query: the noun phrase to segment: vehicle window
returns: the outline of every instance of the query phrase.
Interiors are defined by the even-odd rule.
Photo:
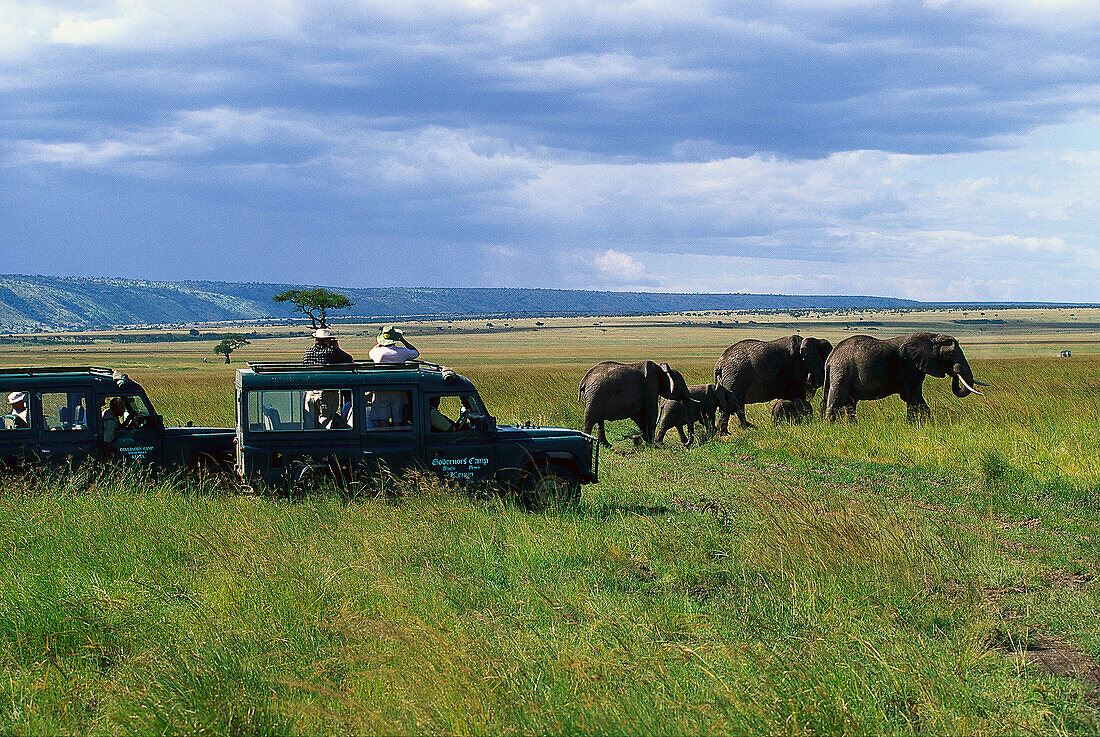
[[[365,392],[364,397],[366,412],[366,431],[406,431],[414,428],[414,420],[412,408],[412,391],[406,390],[382,390]]]
[[[428,400],[428,412],[432,432],[445,432],[458,431],[469,428],[469,421],[485,416],[485,411],[476,395],[468,394],[430,396]]]
[[[87,429],[87,406],[85,392],[45,392],[39,395],[43,419],[43,426],[50,431],[79,431]]]
[[[100,417],[100,430],[106,443],[113,443],[120,438],[131,438],[134,436],[129,431],[146,426],[146,421],[151,414],[151,410],[143,397],[139,395],[110,395],[102,398],[99,411]]]
[[[22,388],[6,389],[2,394],[7,403],[0,406],[5,414],[0,417],[0,430],[25,430],[31,427],[31,418],[29,408],[30,392]]]
[[[281,389],[252,391],[248,392],[246,412],[249,430],[256,432],[315,430],[349,430],[355,424],[351,389]]]

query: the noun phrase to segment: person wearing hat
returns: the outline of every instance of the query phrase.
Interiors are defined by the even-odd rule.
[[[419,351],[406,339],[401,331],[392,325],[385,325],[377,337],[377,345],[369,351],[369,356],[374,363],[402,363],[413,360],[419,357]]]
[[[11,412],[5,416],[4,420],[10,420],[10,428],[15,430],[30,428],[29,417],[29,408],[27,402],[27,393],[20,391],[13,391],[7,395],[7,400],[11,408]],[[6,421],[5,425],[9,425]]]
[[[355,362],[352,356],[339,348],[338,342],[332,332],[326,328],[320,328],[313,333],[315,343],[306,352],[303,357],[303,365],[319,365],[351,363]]]
[[[373,393],[373,399],[368,408],[368,427],[389,427],[403,424],[408,415],[407,409],[409,402],[408,393],[403,391],[378,391]],[[373,362],[379,364],[398,364],[418,358],[419,352],[404,336],[402,332],[393,325],[385,325],[377,336],[377,345],[370,350],[368,355]]]

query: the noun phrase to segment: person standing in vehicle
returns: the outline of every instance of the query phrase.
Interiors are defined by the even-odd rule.
[[[368,409],[368,419],[371,427],[385,427],[403,424],[408,412],[409,401],[407,392],[399,391],[375,391]],[[377,337],[377,344],[369,352],[370,359],[377,364],[399,364],[416,359],[420,352],[404,337],[402,332],[393,325],[385,325]]]
[[[377,344],[369,352],[369,356],[374,363],[402,363],[417,359],[420,352],[406,339],[401,331],[392,325],[385,325],[377,337]]]
[[[313,335],[315,342],[306,352],[303,357],[303,365],[319,365],[353,363],[354,359],[351,355],[339,348],[338,342],[332,332],[324,327],[315,331]]]

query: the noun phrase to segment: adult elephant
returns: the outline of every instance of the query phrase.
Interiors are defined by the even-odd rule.
[[[823,415],[832,422],[840,410],[845,409],[849,421],[854,421],[857,402],[863,400],[875,400],[898,394],[907,405],[907,420],[912,421],[930,417],[930,411],[923,397],[922,386],[926,376],[942,378],[949,374],[952,378],[952,393],[961,398],[973,393],[980,395],[970,367],[957,340],[953,336],[923,332],[882,340],[863,335],[852,336],[840,342],[826,361],[826,376],[822,410]]]
[[[584,404],[584,432],[590,434],[594,426],[598,424],[598,437],[601,444],[611,446],[606,439],[604,423],[608,420],[633,419],[640,429],[643,442],[652,443],[658,415],[658,398],[693,401],[683,376],[667,364],[648,361],[632,364],[605,361],[593,366],[580,381],[579,398]]]
[[[719,434],[727,434],[730,415],[736,414],[742,428],[754,427],[745,417],[745,405],[781,399],[806,399],[823,383],[825,362],[833,347],[828,340],[791,335],[768,342],[752,339],[742,340],[728,347],[715,365],[715,382],[723,386],[727,391],[718,422]]]

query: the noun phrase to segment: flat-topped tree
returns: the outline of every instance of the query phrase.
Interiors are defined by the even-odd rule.
[[[224,336],[222,341],[213,348],[213,352],[220,355],[224,355],[226,365],[230,363],[230,354],[237,349],[245,345],[249,345],[250,341],[239,334],[228,334]]]
[[[327,316],[329,310],[347,309],[355,305],[347,296],[321,288],[307,290],[299,289],[292,289],[274,296],[273,301],[278,303],[289,302],[295,305],[294,311],[299,312],[309,317],[314,329],[327,328]]]

